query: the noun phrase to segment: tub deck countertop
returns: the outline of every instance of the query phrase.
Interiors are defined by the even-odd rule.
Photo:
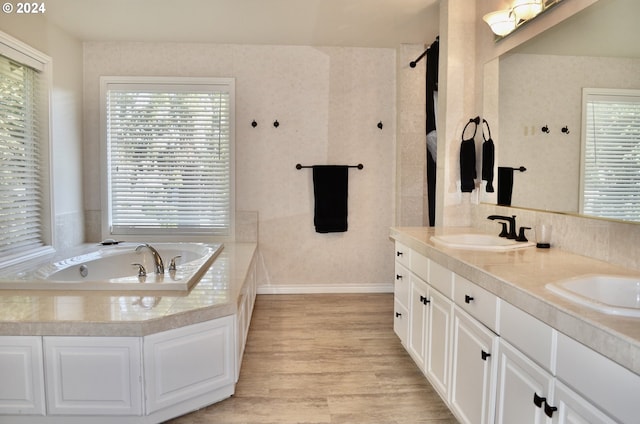
[[[191,291],[177,293],[172,291],[139,293],[129,291],[119,294],[97,291],[80,291],[0,290],[0,336],[125,336],[138,337],[234,314],[236,310],[239,297],[257,247],[257,243],[224,243],[224,248],[208,271]]]
[[[607,274],[639,276],[640,271],[613,265],[606,262],[554,249],[538,249],[533,247],[504,252],[453,249],[436,246],[430,239],[431,235],[480,232],[474,228],[399,227],[391,229],[391,238],[420,253],[539,319],[549,325],[636,373],[640,375],[640,319],[608,315],[563,299],[544,287],[548,283],[585,274]]]

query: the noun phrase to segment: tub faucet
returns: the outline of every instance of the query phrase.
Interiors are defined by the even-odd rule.
[[[516,216],[514,215],[510,217],[497,215],[491,215],[486,218],[492,220],[503,220],[509,222],[509,231],[505,234],[504,229],[500,236],[505,237],[508,239],[517,239],[516,228]]]
[[[148,248],[151,253],[154,260],[155,270],[156,274],[164,274],[164,265],[161,256],[156,249],[149,244],[145,243],[137,246],[135,250],[138,252],[143,248]]]

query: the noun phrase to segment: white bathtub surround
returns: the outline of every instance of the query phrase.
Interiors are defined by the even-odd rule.
[[[9,399],[0,399],[0,421],[10,423],[86,423],[107,424],[115,421],[125,423],[157,423],[221,400],[233,394],[238,377],[255,295],[255,243],[228,243],[202,280],[187,294],[150,295],[71,291],[60,292],[0,290],[0,360],[13,364],[18,357],[19,366],[11,367],[14,378],[0,392],[10,394]],[[95,385],[95,378],[100,378],[101,385]]]

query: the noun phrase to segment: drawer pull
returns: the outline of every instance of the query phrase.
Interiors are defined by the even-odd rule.
[[[395,313],[396,318],[398,318],[402,316],[402,314],[398,312]]]
[[[550,406],[547,402],[546,404],[546,399],[545,401],[545,405],[544,410],[545,413],[548,417],[552,418],[554,412],[557,411],[558,408],[553,406]]]
[[[467,295],[465,295],[465,300],[464,298],[465,303],[469,304],[470,302],[474,300],[474,297]]]
[[[482,360],[486,361],[487,359],[487,358],[491,357],[491,354],[482,350],[481,352],[481,356]]]
[[[403,252],[399,251],[396,252],[397,256],[398,257],[399,257],[403,256]]]
[[[396,280],[402,280],[403,278],[403,276],[399,274],[396,275]]]
[[[536,407],[541,408],[543,405],[543,403],[546,403],[546,399],[547,398],[538,396],[537,393],[534,392],[533,402]]]
[[[430,300],[426,297],[421,295],[420,298],[420,302],[424,304],[425,305],[429,304],[430,302]]]

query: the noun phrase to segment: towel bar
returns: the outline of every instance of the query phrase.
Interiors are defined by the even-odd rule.
[[[357,168],[360,170],[364,168],[363,164],[359,164],[357,165],[347,165],[348,168]],[[299,169],[306,168],[313,168],[313,166],[304,166],[298,163],[297,165],[296,163],[296,169],[301,170]]]

